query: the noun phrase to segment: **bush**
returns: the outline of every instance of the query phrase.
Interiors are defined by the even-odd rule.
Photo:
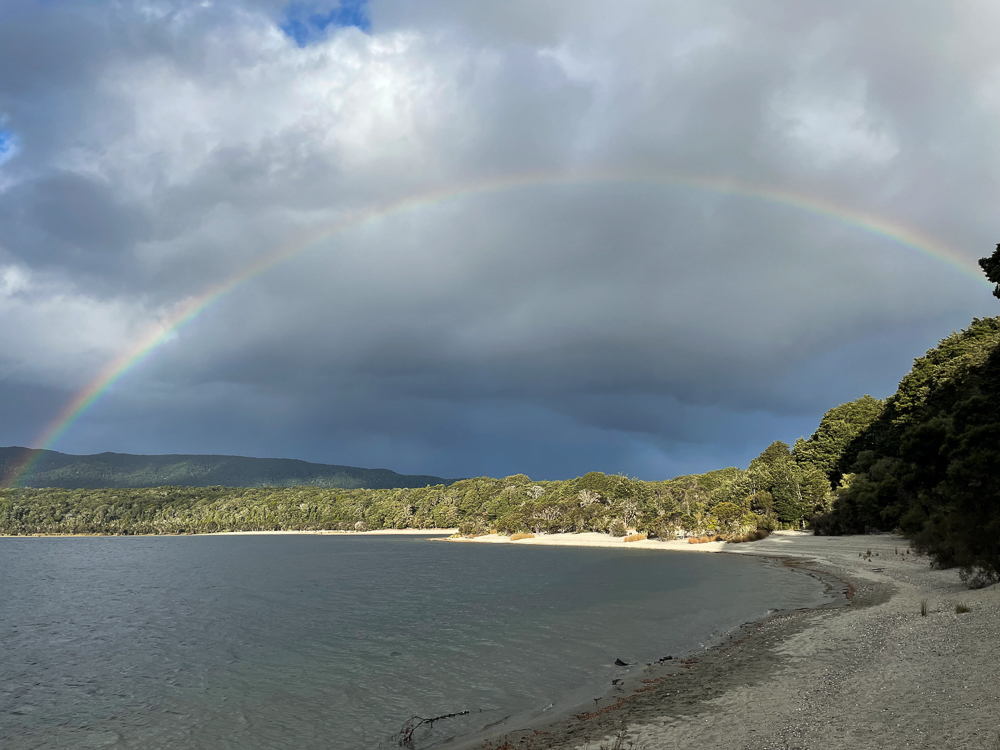
[[[666,541],[669,540],[674,539],[676,535],[675,531],[664,523],[659,523],[654,528],[653,533],[656,538]]]
[[[615,537],[623,537],[627,534],[627,529],[624,523],[621,519],[614,519],[609,526],[609,533]]]
[[[480,522],[474,521],[467,521],[460,524],[458,528],[458,535],[467,538],[473,538],[477,536],[481,536],[490,532]]]
[[[758,530],[739,535],[731,536],[727,541],[731,543],[741,543],[757,541],[767,538],[771,533],[763,529],[758,529]]]
[[[971,589],[978,589],[987,587],[1000,582],[1000,574],[991,570],[981,568],[971,567],[962,569],[959,574],[962,581]]]

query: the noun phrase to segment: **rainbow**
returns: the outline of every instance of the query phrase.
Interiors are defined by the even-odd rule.
[[[353,212],[335,221],[320,225],[255,261],[225,280],[182,302],[155,328],[145,333],[102,369],[95,379],[73,397],[39,436],[25,458],[7,474],[0,488],[15,487],[31,470],[44,449],[50,448],[105,392],[179,330],[215,302],[246,282],[299,255],[321,242],[349,229],[357,228],[403,213],[473,196],[531,187],[592,186],[619,184],[685,188],[750,199],[797,209],[882,237],[894,243],[945,263],[987,285],[976,263],[940,241],[918,230],[873,214],[781,188],[754,184],[730,178],[651,172],[597,169],[553,172],[534,172],[496,177],[444,187]]]

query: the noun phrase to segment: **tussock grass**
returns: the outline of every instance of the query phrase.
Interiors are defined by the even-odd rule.
[[[708,543],[718,541],[725,541],[724,537],[717,535],[705,535],[707,536],[693,537],[688,538],[688,544],[697,544]]]
[[[922,616],[926,617],[928,613],[928,604],[926,599],[922,599],[921,602],[920,612]]]
[[[518,541],[516,540],[535,538],[535,533],[517,533],[510,536],[510,541]]]
[[[628,535],[622,540],[625,542],[632,542],[646,540],[647,538],[647,533],[636,533],[634,534]]]
[[[971,612],[971,608],[963,604],[960,603],[955,605],[955,614],[962,614]]]
[[[757,541],[767,538],[771,533],[763,528],[740,535],[733,535],[728,538],[728,543],[743,543]]]

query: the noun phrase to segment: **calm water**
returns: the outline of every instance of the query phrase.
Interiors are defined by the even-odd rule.
[[[816,580],[765,562],[731,555],[435,543],[412,537],[297,536],[0,539],[0,746],[8,750],[31,748],[254,748],[393,748],[389,738],[412,713],[427,716],[469,709],[470,717],[442,722],[418,736],[418,748],[514,716],[513,722],[565,701],[577,702],[605,693],[617,658],[640,662],[696,649],[714,634],[774,609],[812,605],[823,596]]]

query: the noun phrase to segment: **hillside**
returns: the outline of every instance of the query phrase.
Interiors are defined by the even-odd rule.
[[[424,475],[404,475],[385,469],[372,469],[314,463],[291,459],[277,459],[214,455],[138,455],[115,453],[103,453],[92,455],[74,455],[45,450],[18,485],[28,487],[51,487],[69,489],[94,488],[135,488],[168,486],[204,487],[222,485],[232,487],[275,487],[308,486],[351,489],[359,488],[378,489],[424,487],[430,485],[451,484],[456,480]],[[0,476],[5,477],[23,462],[28,449],[17,447],[0,448]]]

